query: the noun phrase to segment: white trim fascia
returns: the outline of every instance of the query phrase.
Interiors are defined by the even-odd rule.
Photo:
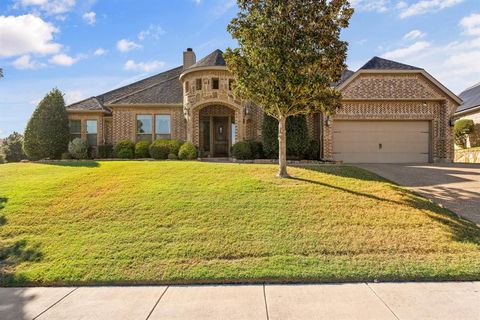
[[[480,105],[473,107],[468,109],[457,112],[455,112],[454,116],[455,118],[460,117],[462,117],[468,115],[472,113],[480,112]]]

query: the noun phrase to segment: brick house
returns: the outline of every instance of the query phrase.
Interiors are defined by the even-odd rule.
[[[475,132],[469,138],[469,144],[472,146],[480,146],[480,82],[474,86],[467,89],[460,94],[460,98],[464,101],[463,102],[456,111],[455,116],[458,119],[464,119],[473,120],[475,127]]]
[[[187,49],[183,54],[183,65],[112,91],[67,106],[72,135],[87,139],[91,145],[113,144],[120,140],[128,139],[133,141],[169,138],[189,141],[197,146],[202,157],[230,157],[230,148],[235,142],[248,139],[261,141],[263,113],[259,107],[251,103],[237,99],[231,91],[233,80],[219,49],[197,62],[193,49]],[[357,71],[345,71],[340,82],[334,85],[343,93],[343,106],[334,115],[316,114],[307,117],[310,138],[320,141],[322,159],[350,162],[448,162],[453,160],[454,148],[451,120],[461,100],[424,70],[392,61],[375,57]]]

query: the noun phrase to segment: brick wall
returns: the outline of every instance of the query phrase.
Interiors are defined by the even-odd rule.
[[[104,128],[103,124],[104,114],[102,113],[80,113],[82,112],[77,113],[73,113],[69,112],[68,117],[69,120],[81,120],[81,135],[82,139],[87,140],[86,123],[87,120],[97,120],[97,144],[100,145],[104,144]]]

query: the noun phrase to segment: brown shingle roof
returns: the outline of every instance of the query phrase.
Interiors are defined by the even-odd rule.
[[[188,68],[189,69],[191,69],[201,67],[222,66],[226,66],[226,61],[224,60],[223,53],[221,50],[217,49],[199,61]]]

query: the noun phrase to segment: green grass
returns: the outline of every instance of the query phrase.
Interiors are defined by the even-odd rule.
[[[275,178],[276,166],[204,163],[194,162],[119,162],[89,162],[54,164],[9,164],[0,166],[0,228],[0,284],[155,283],[176,283],[286,281],[433,280],[453,280],[480,279],[480,229],[473,224],[453,216],[449,212],[366,171],[349,166],[323,166],[307,168],[289,168],[294,179]]]

